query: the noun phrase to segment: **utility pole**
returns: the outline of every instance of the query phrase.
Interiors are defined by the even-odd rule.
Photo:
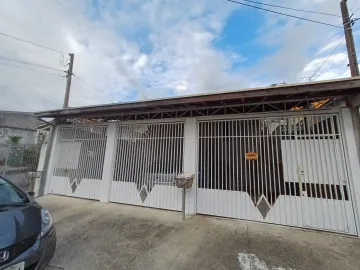
[[[340,4],[343,21],[344,30],[345,34],[347,50],[348,51],[349,65],[352,77],[359,76],[359,71],[357,58],[355,46],[353,37],[352,28],[353,20],[350,18],[348,9],[347,4],[347,0],[342,0]]]
[[[66,76],[67,80],[66,85],[66,89],[64,99],[63,108],[67,108],[69,103],[69,98],[71,85],[71,81],[73,73],[72,70],[73,72],[74,54],[72,53],[70,53],[70,60],[69,67],[66,73],[67,73]]]
[[[354,22],[349,15],[347,4],[347,0],[342,0],[340,4],[343,21],[344,31],[345,35],[349,61],[349,65],[351,73],[351,77],[359,76],[359,71],[356,51],[353,36],[352,30],[352,26]],[[359,95],[354,97],[348,98],[347,103],[351,111],[352,118],[352,122],[354,127],[354,132],[355,136],[356,146],[359,158],[360,160],[360,121],[359,106],[353,102],[355,100],[359,98]]]

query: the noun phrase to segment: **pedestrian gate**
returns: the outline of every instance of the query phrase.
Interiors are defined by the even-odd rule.
[[[107,130],[107,126],[82,126],[66,127],[60,126],[59,128],[57,141],[55,145],[55,153],[50,184],[50,193],[93,199],[98,199],[98,192],[100,188],[102,177],[105,153]]]
[[[342,140],[340,120],[337,114],[277,117],[245,119],[199,121],[198,126],[198,133],[199,139],[197,209],[198,213],[301,227],[305,227],[328,230],[351,234],[356,234],[355,223]]]
[[[175,210],[181,210],[181,192],[174,184],[175,176],[183,171],[184,123],[179,122],[175,123],[136,124],[128,125],[118,125],[117,132],[116,154],[113,171],[113,178],[111,190],[110,201],[159,208]]]

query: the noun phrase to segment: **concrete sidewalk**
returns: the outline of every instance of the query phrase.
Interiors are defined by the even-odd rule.
[[[182,222],[180,213],[111,203],[105,204],[94,201],[49,195],[38,199],[39,203],[50,210],[56,227],[58,240],[56,253],[48,269],[185,269],[249,269],[253,270],[282,269],[353,269],[360,270],[360,240],[356,238],[318,232],[240,221],[201,216],[193,216]]]

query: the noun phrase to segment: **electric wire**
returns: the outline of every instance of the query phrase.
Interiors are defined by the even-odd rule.
[[[103,92],[103,90],[102,90],[97,87],[96,87],[90,83],[86,81],[78,76],[74,74],[71,75],[73,75],[75,79],[77,79],[82,82],[86,84],[96,90]]]
[[[6,61],[21,63],[22,64],[35,66],[47,69],[55,70],[57,71],[64,72],[66,71],[55,68],[51,67],[38,64],[29,62],[22,61],[14,59],[12,59],[0,56],[0,59],[2,59]]]
[[[359,4],[356,5],[356,6],[351,9],[350,9],[354,15],[360,8]]]
[[[288,7],[284,6],[277,5],[264,3],[256,1],[248,0],[241,0],[243,1],[257,4],[267,6],[279,8],[295,11],[303,12],[307,13],[323,15],[335,17],[342,17],[339,15],[329,13],[313,11],[306,10],[293,8]]]
[[[4,36],[8,38],[15,39],[15,40],[30,44],[31,45],[39,47],[45,49],[62,54],[63,54],[63,52],[59,50],[51,48],[51,47],[46,46],[35,43],[27,40],[10,35],[2,32],[0,32],[0,35]]]
[[[328,23],[318,21],[304,18],[302,17],[292,15],[276,11],[263,8],[256,6],[251,5],[244,3],[232,0],[224,0],[226,1],[249,7],[250,7],[261,10],[285,16],[302,20],[319,24],[330,26],[338,28],[342,28],[342,26],[340,26]]]
[[[49,73],[44,71],[32,69],[28,68],[15,65],[7,63],[0,62],[0,65],[15,67],[17,68],[31,71],[45,74],[50,75],[56,76],[60,76],[60,74]]]
[[[340,45],[342,44],[346,37],[343,37],[343,38],[330,54],[319,67],[313,74],[313,75],[309,77],[310,79],[311,80],[314,76],[318,76],[316,75],[317,73],[325,64],[335,52]],[[318,78],[320,76],[319,74]]]

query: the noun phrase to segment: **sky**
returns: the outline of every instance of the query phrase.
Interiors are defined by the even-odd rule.
[[[64,77],[70,53],[75,53],[74,67],[69,106],[73,107],[112,103],[234,90],[263,86],[279,83],[294,83],[308,81],[304,77],[311,76],[339,44],[337,49],[319,71],[317,81],[346,77],[350,76],[345,43],[343,39],[343,29],[299,20],[239,5],[221,0],[33,0],[0,0],[0,32],[34,42],[61,51],[55,52],[34,46],[0,35],[0,110],[25,111],[38,111],[62,108],[66,81]],[[340,0],[264,0],[262,2],[303,9],[331,13],[340,17],[334,17],[265,7],[281,12],[341,26]],[[360,15],[360,0],[348,0],[348,5],[355,18]],[[39,64],[56,69],[47,69],[6,61],[2,57]],[[354,25],[355,46],[360,50],[360,21]]]

